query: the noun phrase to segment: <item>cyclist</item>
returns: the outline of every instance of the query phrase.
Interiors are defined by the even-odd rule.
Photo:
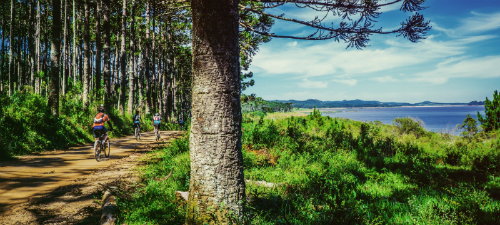
[[[133,116],[134,126],[133,125],[134,129],[136,126],[138,130],[139,133],[140,131],[140,123],[142,123],[142,119],[140,115],[139,116],[139,112],[140,111],[136,110],[136,114]]]
[[[95,115],[93,123],[93,131],[94,137],[96,141],[99,139],[98,134],[97,136],[96,131],[104,131],[105,133],[104,138],[104,142],[106,141],[108,133],[107,134],[108,130],[105,127],[105,122],[108,122],[110,128],[110,132],[114,130],[111,123],[109,118],[108,115],[105,114],[105,110],[103,105],[100,105],[102,106],[98,109],[98,113]]]
[[[160,133],[160,127],[162,118],[160,117],[159,113],[155,113],[154,117],[153,118],[153,125],[155,128],[156,130],[157,128],[159,135]]]

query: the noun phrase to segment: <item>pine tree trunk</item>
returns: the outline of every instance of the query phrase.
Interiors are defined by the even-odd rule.
[[[110,27],[110,0],[103,0],[104,6],[104,42],[104,46],[103,50],[104,54],[103,60],[104,58],[104,66],[103,71],[105,91],[104,92],[105,108],[109,109],[111,105],[111,79],[110,81],[111,76],[110,71],[111,67],[110,62],[110,48],[111,44]]]
[[[52,34],[51,55],[51,73],[49,101],[48,104],[51,109],[53,115],[58,117],[59,113],[59,73],[60,61],[59,63],[60,57],[60,46],[61,38],[60,40],[61,24],[61,20],[60,16],[53,16]],[[60,15],[61,5],[59,0],[52,0],[53,15]]]
[[[89,47],[90,43],[89,26],[90,15],[89,8],[89,4],[90,4],[89,0],[85,0],[85,6],[84,33],[84,47],[83,72],[83,108],[85,112],[88,109],[89,101],[88,97],[89,93],[89,87],[90,67],[90,56]]]
[[[128,114],[132,115],[133,113],[134,93],[135,93],[134,89],[135,79],[135,72],[134,74],[135,66],[134,54],[135,50],[135,34],[135,0],[132,0],[132,8],[131,17],[132,19],[130,33],[130,51],[129,72],[129,97],[128,101],[127,110]]]
[[[138,79],[137,79],[139,95],[139,102],[138,104],[141,109],[144,105],[143,87],[144,81],[144,65],[142,50],[142,39],[140,34],[139,36],[139,53],[140,53],[137,66],[137,75]]]
[[[127,5],[126,0],[123,0],[122,19],[122,24],[121,45],[121,53],[120,60],[121,64],[120,85],[120,111],[124,116],[125,114],[125,107],[126,95],[125,97],[126,89],[126,53],[126,31]]]
[[[3,74],[4,66],[4,58],[5,50],[4,52],[5,46],[5,31],[6,33],[4,17],[5,16],[1,15],[2,19],[2,23],[1,27],[2,31],[2,40],[0,56],[0,93],[3,93],[4,89],[3,79],[4,73]],[[0,109],[0,114],[2,111],[0,107]]]
[[[41,66],[40,62],[41,60],[41,16],[41,10],[40,1],[37,1],[37,17],[36,36],[36,55],[37,67],[36,69],[37,75],[35,79],[35,93],[40,94],[41,94],[41,80],[40,76]]]
[[[118,75],[119,77],[119,66],[120,62],[119,57],[120,57],[119,52],[120,47],[119,44],[120,37],[120,33],[117,33],[115,43],[115,50],[113,62],[113,76],[112,91],[114,96],[118,96],[119,97],[118,88],[119,80]],[[119,98],[116,98],[117,99],[119,100]]]
[[[68,74],[67,70],[67,66],[68,48],[68,42],[67,22],[68,18],[67,14],[68,0],[64,0],[64,32],[63,34],[64,38],[63,51],[64,49],[62,64],[63,75],[62,82],[62,96],[66,95],[67,91]]]
[[[153,81],[152,88],[153,86],[152,93],[152,98],[153,96],[152,103],[153,109],[155,110],[157,109],[156,86],[157,81],[156,66],[156,31],[155,33],[156,27],[156,16],[155,18],[156,10],[155,3],[153,0],[153,5],[152,9],[153,17],[152,26],[153,30],[152,39],[152,73]]]
[[[95,69],[95,79],[96,97],[97,101],[101,100],[100,92],[101,88],[101,50],[102,46],[101,41],[101,28],[100,30],[101,22],[101,2],[102,1],[98,0],[96,2],[97,7],[96,24],[96,48]]]
[[[76,0],[73,0],[73,51],[72,64],[71,69],[72,67],[73,81],[74,85],[76,85],[77,79],[77,24],[76,11],[77,13],[76,4]]]
[[[30,2],[30,20],[29,25],[30,23],[29,30],[29,51],[30,61],[31,71],[30,69],[31,75],[30,84],[33,88],[35,84],[34,79],[35,81],[35,50],[35,46],[34,44],[35,40],[34,36],[35,34],[34,30],[35,24],[35,17],[34,15],[35,11],[34,0],[33,0],[31,1]]]
[[[190,139],[191,174],[187,216],[186,224],[228,224],[230,217],[236,218],[241,221],[243,216],[243,202],[245,198],[245,184],[243,172],[243,164],[241,148],[241,118],[238,33],[238,0],[192,0],[193,26],[192,35],[193,57],[192,119]]]
[[[146,46],[145,53],[145,76],[146,84],[145,82],[146,88],[146,114],[150,113],[151,107],[151,97],[150,76],[150,63],[149,59],[150,53],[150,44],[151,40],[150,39],[150,26],[149,28],[150,20],[150,15],[151,11],[150,10],[149,1],[147,1],[146,6],[146,25],[147,23],[146,29],[146,33],[145,48]]]
[[[11,11],[10,26],[10,30],[9,35],[10,33],[9,42],[9,96],[12,96],[14,88],[13,83],[14,75],[14,71],[13,50],[14,47],[13,42],[14,38],[12,37],[14,36],[13,31],[13,25],[15,21],[15,17],[14,12],[15,12],[14,7],[14,0],[11,0]]]

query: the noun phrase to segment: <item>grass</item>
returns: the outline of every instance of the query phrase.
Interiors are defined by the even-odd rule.
[[[245,180],[262,181],[278,184],[271,188],[247,182],[246,194],[251,198],[247,208],[246,223],[251,224],[497,224],[500,219],[500,149],[500,132],[484,133],[468,138],[394,126],[362,122],[321,116],[320,112],[316,110],[309,116],[267,119],[263,115],[245,114],[243,120],[242,135]],[[166,148],[151,154],[144,161],[145,166],[139,170],[144,182],[128,197],[118,199],[122,212],[119,222],[129,224],[183,224],[186,211],[185,205],[175,199],[174,191],[187,191],[189,184],[189,168],[188,138],[184,137]],[[166,180],[158,179],[167,175],[175,165],[173,175]]]

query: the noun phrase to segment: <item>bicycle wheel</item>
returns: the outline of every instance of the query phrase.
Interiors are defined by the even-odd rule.
[[[138,140],[138,133],[137,126],[134,130],[136,141]]]
[[[104,153],[106,158],[109,158],[110,154],[110,144],[109,137],[104,144],[103,147],[104,145]]]
[[[101,158],[101,151],[100,147],[101,149],[100,141],[96,141],[94,145],[94,153],[96,161],[98,161],[99,162]]]
[[[158,130],[159,129],[155,128],[155,140],[158,141],[159,140],[158,135]]]

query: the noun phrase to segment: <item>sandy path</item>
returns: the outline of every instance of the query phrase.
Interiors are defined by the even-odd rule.
[[[141,152],[151,145],[155,145],[152,131],[147,133],[143,133],[141,141],[136,141],[132,135],[117,139],[111,139],[111,155],[109,160],[104,159],[98,162],[94,159],[92,143],[79,147],[75,147],[65,150],[52,151],[34,155],[20,157],[15,161],[0,163],[0,218],[11,213],[19,207],[26,207],[26,205],[43,196],[45,196],[62,186],[74,185],[76,181],[84,179],[85,175],[102,171],[120,163],[124,158],[128,157],[137,152]],[[177,131],[163,131],[162,135],[163,141],[171,140],[171,137],[179,136],[181,133]]]

